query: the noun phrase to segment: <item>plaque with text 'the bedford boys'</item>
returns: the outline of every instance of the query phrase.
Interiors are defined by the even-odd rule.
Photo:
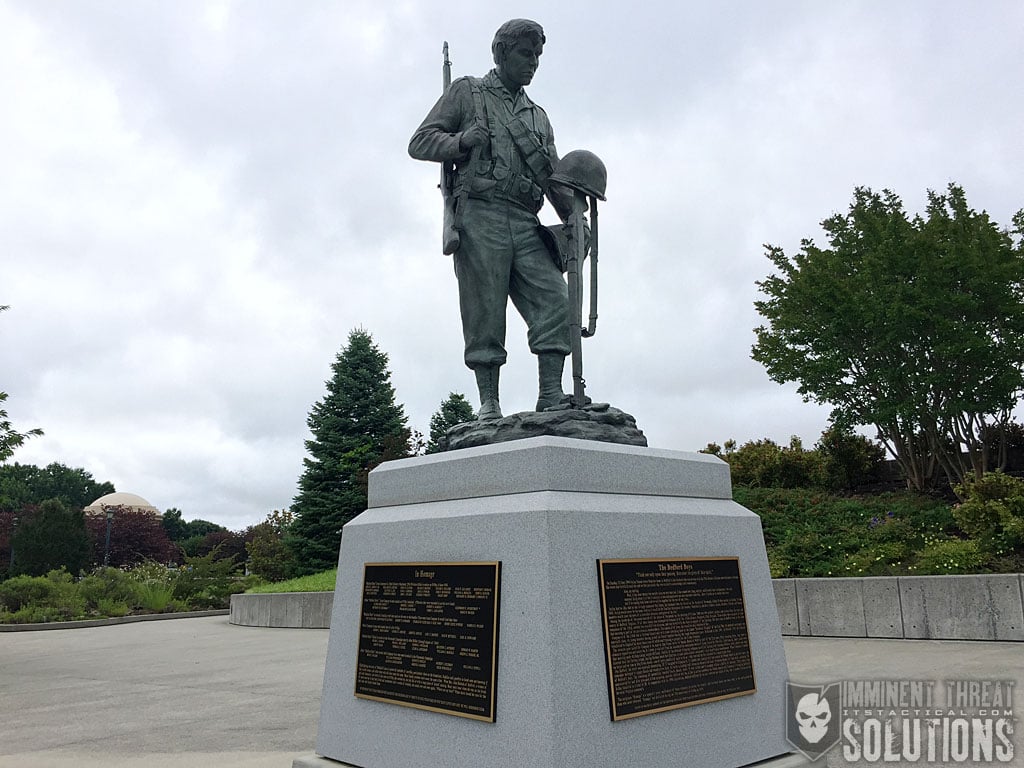
[[[719,558],[661,559],[606,559],[597,561],[605,642],[611,718],[615,721],[752,693],[756,691],[738,557]]]
[[[365,563],[355,685],[355,696],[495,723],[501,562],[431,563]]]

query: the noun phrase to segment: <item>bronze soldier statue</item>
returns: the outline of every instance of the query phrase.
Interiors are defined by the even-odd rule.
[[[479,420],[501,418],[498,383],[500,367],[505,363],[506,308],[509,297],[527,325],[529,349],[538,356],[539,380],[538,412],[568,401],[561,385],[565,358],[570,351],[567,285],[542,233],[537,215],[547,196],[564,222],[573,213],[572,191],[548,182],[558,158],[547,113],[527,96],[523,88],[533,80],[545,42],[544,30],[534,21],[515,19],[500,26],[491,45],[496,67],[482,78],[462,77],[451,83],[411,138],[408,151],[414,159],[454,164],[455,230],[444,239],[452,243],[465,345],[464,362],[475,374],[481,401]]]

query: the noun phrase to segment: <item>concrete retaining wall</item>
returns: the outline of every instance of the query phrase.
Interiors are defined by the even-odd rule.
[[[783,635],[802,636],[1024,641],[1024,574],[995,574],[991,575],[847,578],[777,579],[772,582]],[[229,622],[245,626],[309,628],[329,628],[334,592],[232,595]]]
[[[169,613],[163,614],[148,614],[96,619],[24,624],[0,624],[0,633],[8,632],[35,631],[101,627],[111,625],[152,621],[158,621],[187,618],[195,618],[227,615],[229,611],[220,609],[216,610]]]
[[[850,578],[774,579],[775,594],[783,635],[846,637],[1024,641],[1024,574],[995,574],[989,575]]]
[[[247,594],[236,594],[231,596],[229,623],[245,626],[293,628],[329,628],[334,595],[334,591],[325,592]]]

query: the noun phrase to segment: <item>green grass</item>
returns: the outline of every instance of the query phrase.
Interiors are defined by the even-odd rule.
[[[250,593],[315,592],[334,591],[337,577],[337,568],[323,572],[280,582],[265,584],[253,587],[246,591]]]

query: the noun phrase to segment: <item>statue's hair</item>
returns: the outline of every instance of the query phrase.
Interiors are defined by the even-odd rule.
[[[492,42],[491,50],[496,64],[498,63],[498,47],[500,43],[506,50],[517,43],[521,37],[529,36],[537,38],[542,45],[547,42],[541,25],[535,21],[524,19],[513,19],[504,23],[497,31]]]

